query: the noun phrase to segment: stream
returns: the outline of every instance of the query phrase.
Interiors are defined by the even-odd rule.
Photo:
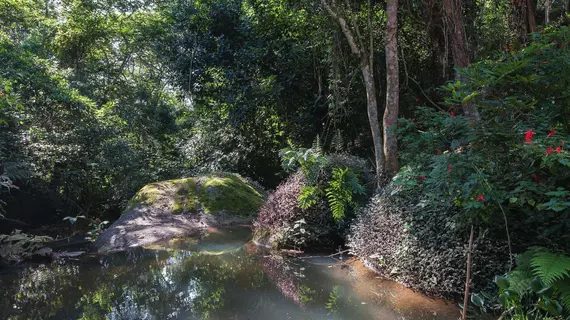
[[[167,247],[139,248],[103,255],[88,255],[73,260],[43,264],[29,264],[0,270],[0,319],[213,319],[321,319],[454,320],[458,318],[459,310],[456,304],[426,297],[394,282],[380,279],[355,260],[344,263],[326,256],[318,257],[288,257],[269,252],[250,243],[250,230],[246,228],[234,228],[224,230],[214,229],[202,240],[183,240],[172,243]]]

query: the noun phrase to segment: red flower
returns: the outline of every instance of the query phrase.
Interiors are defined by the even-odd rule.
[[[553,146],[549,146],[548,148],[547,146],[546,153],[547,156],[554,152],[553,148],[551,147]]]
[[[450,106],[450,110],[454,110],[454,106]]]
[[[527,143],[531,143],[532,141],[533,135],[537,134],[531,130],[533,129],[531,129],[529,130],[525,132],[524,131],[525,137],[525,142]]]
[[[439,149],[437,149],[437,154],[440,154],[438,155],[442,154],[441,150]]]
[[[421,175],[420,177],[423,181],[424,179],[425,181],[426,177],[425,175]]]
[[[552,43],[557,43],[557,40],[552,40]]]
[[[415,102],[418,103],[419,102],[419,98],[415,98]]]
[[[451,111],[450,114],[450,118],[454,118],[455,116],[453,111]]]
[[[539,182],[540,182],[539,178],[536,174],[532,174],[531,176],[532,180],[538,183]]]
[[[483,194],[479,194],[476,199],[478,201],[484,201],[485,199]]]
[[[560,146],[556,147],[557,148],[553,151],[555,152],[559,152],[558,153],[562,151],[562,150],[561,146]]]
[[[469,120],[469,125],[472,126],[473,126],[473,120]]]
[[[448,172],[450,173],[452,169],[452,165],[450,164],[449,163],[447,170],[448,168]]]
[[[552,130],[548,133],[548,137],[552,137],[556,132],[556,130]]]

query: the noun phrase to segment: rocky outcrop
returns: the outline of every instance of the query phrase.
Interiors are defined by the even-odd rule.
[[[236,174],[214,174],[212,175],[157,182],[145,186],[135,195],[122,216],[100,235],[94,245],[98,252],[118,251],[133,247],[164,243],[180,237],[199,237],[206,228],[214,226],[232,225],[251,222],[255,214],[263,202],[265,194],[262,188]]]

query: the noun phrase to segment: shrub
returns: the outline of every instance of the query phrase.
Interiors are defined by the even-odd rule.
[[[257,219],[254,224],[254,239],[277,248],[333,248],[338,245],[342,244],[346,228],[354,216],[354,209],[366,199],[367,194],[374,184],[374,176],[365,160],[346,155],[325,155],[312,149],[295,151],[287,150],[289,158],[286,162],[291,170],[298,169],[290,177],[276,188],[269,196],[266,202],[261,208]],[[296,158],[301,162],[290,161]]]
[[[570,252],[570,189],[570,155],[565,145],[570,129],[568,122],[570,81],[559,74],[569,74],[570,28],[550,28],[543,34],[535,34],[533,43],[519,52],[506,52],[499,60],[476,63],[460,71],[467,81],[452,83],[441,89],[448,94],[445,102],[449,110],[445,112],[420,106],[413,119],[400,119],[401,162],[403,166],[393,181],[392,189],[374,198],[352,230],[349,244],[352,249],[391,277],[417,289],[445,296],[458,296],[464,288],[465,246],[471,224],[475,226],[478,237],[473,258],[473,288],[484,288],[494,275],[503,273],[510,264],[509,248],[514,255],[536,245],[546,246],[551,250]],[[474,104],[479,108],[481,120],[474,120],[454,114],[466,103]]]
[[[347,243],[352,253],[362,258],[366,264],[380,274],[414,289],[433,295],[454,299],[462,296],[465,280],[465,266],[468,228],[453,221],[458,210],[442,203],[438,206],[429,205],[423,198],[413,201],[395,197],[390,195],[390,187],[380,193],[375,195],[359,215],[355,223],[351,226]],[[485,288],[489,286],[488,280],[508,265],[507,241],[490,232],[484,232],[476,239],[473,257],[473,284],[475,288]]]

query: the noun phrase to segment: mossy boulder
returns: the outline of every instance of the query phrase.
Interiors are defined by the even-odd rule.
[[[122,250],[128,247],[145,246],[168,241],[172,239],[193,236],[201,236],[207,228],[212,226],[241,224],[251,222],[255,217],[257,211],[264,201],[265,195],[263,188],[252,182],[236,174],[220,173],[210,175],[157,182],[144,186],[131,200],[128,207],[119,219],[100,235],[95,245],[98,251],[111,251]]]
[[[265,192],[259,187],[236,174],[220,174],[163,181],[149,184],[143,187],[131,200],[128,210],[140,205],[156,206],[175,214],[204,212],[203,213],[216,215],[221,214],[232,214],[242,217],[252,217],[263,203]]]

